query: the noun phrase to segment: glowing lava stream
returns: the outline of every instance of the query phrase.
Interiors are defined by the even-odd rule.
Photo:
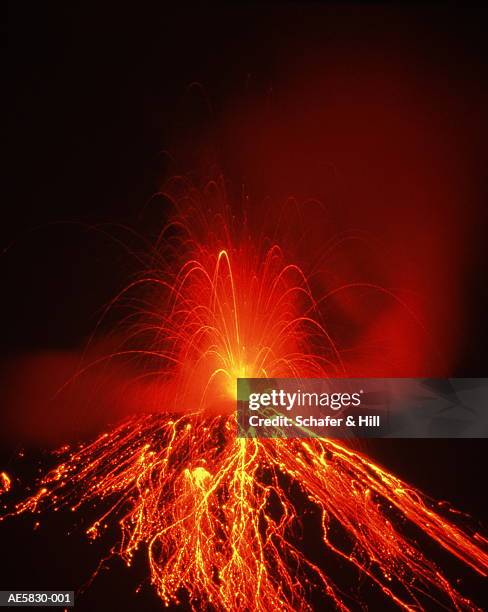
[[[127,343],[117,356],[134,355],[145,368],[143,376],[157,381],[153,389],[161,408],[157,413],[137,415],[89,443],[65,452],[64,460],[41,481],[38,492],[15,508],[16,513],[68,506],[74,510],[100,508],[99,516],[86,532],[94,539],[114,524],[122,535],[111,551],[130,564],[137,549],[147,550],[151,582],[165,605],[180,601],[184,591],[194,609],[239,610],[313,610],[312,597],[318,597],[344,611],[357,603],[357,597],[337,584],[332,565],[364,577],[403,609],[419,609],[433,600],[450,609],[477,609],[456,590],[436,565],[425,556],[415,539],[428,537],[485,577],[488,570],[487,542],[477,533],[469,534],[456,525],[455,514],[433,502],[350,447],[328,439],[244,440],[236,438],[234,387],[236,377],[323,377],[346,372],[324,323],[304,275],[298,266],[286,264],[279,246],[254,247],[245,230],[236,238],[225,214],[212,216],[210,222],[200,221],[202,206],[187,207],[163,232],[159,245],[172,245],[171,254],[158,252],[147,275],[132,284],[128,291],[149,287],[131,321]],[[299,535],[307,530],[307,520],[317,532],[312,553]],[[168,263],[177,251],[181,262],[176,275],[171,275]]]

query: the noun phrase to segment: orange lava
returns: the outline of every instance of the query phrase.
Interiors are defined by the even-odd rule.
[[[165,605],[180,601],[183,588],[195,609],[285,611],[315,609],[310,594],[315,593],[334,606],[345,611],[356,602],[356,584],[346,593],[329,572],[331,562],[351,569],[403,609],[419,609],[432,599],[450,609],[478,609],[459,593],[409,532],[414,528],[484,576],[488,571],[487,543],[480,534],[463,531],[449,513],[351,447],[328,439],[237,439],[234,409],[237,377],[334,377],[348,375],[303,272],[295,265],[287,263],[280,246],[262,240],[256,248],[244,223],[237,233],[227,210],[208,216],[194,193],[179,213],[161,236],[148,273],[133,283],[128,292],[149,288],[139,299],[135,317],[129,321],[127,343],[114,358],[132,356],[144,367],[142,378],[156,381],[151,389],[159,410],[137,415],[81,447],[65,451],[63,461],[41,481],[38,493],[15,508],[16,513],[68,506],[74,511],[97,507],[101,512],[86,533],[93,539],[115,524],[121,536],[112,551],[130,565],[137,550],[146,551],[151,582]],[[307,552],[299,537],[308,520],[316,526],[315,544],[323,561]]]

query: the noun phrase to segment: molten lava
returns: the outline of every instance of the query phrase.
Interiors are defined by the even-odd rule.
[[[479,533],[470,533],[457,526],[455,516],[349,446],[327,439],[237,439],[234,409],[237,377],[308,377],[347,376],[347,370],[303,271],[287,259],[279,245],[263,240],[256,245],[243,218],[239,226],[225,206],[210,215],[196,192],[184,201],[174,202],[179,211],[161,235],[147,272],[117,300],[136,294],[137,307],[126,321],[127,341],[111,359],[134,358],[140,380],[148,381],[153,399],[150,412],[136,415],[81,447],[64,450],[61,463],[41,480],[37,494],[16,506],[15,513],[67,506],[74,511],[101,509],[86,533],[93,539],[115,524],[121,536],[111,551],[130,565],[137,550],[146,551],[151,582],[165,605],[181,601],[182,589],[195,609],[238,610],[314,610],[313,596],[346,611],[357,597],[345,591],[333,576],[330,563],[350,568],[403,609],[418,609],[433,600],[451,609],[476,609],[423,552],[412,533],[419,532],[484,576],[488,571],[486,542]],[[308,522],[316,528],[315,551],[312,555],[300,537]]]

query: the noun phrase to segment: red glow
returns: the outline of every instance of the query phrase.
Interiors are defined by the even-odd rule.
[[[298,535],[309,512],[321,518],[317,536],[324,558],[342,561],[379,588],[387,598],[406,609],[421,605],[427,597],[454,609],[476,609],[475,605],[463,597],[406,532],[411,525],[482,575],[488,572],[486,542],[479,533],[468,533],[456,525],[456,517],[352,448],[329,440],[241,440],[235,438],[234,387],[237,376],[298,377],[348,375],[347,362],[330,333],[327,318],[327,300],[314,298],[310,280],[274,241],[252,239],[246,219],[233,216],[221,185],[209,184],[206,194],[189,189],[182,198],[170,196],[178,212],[160,236],[147,272],[116,299],[129,305],[124,343],[103,361],[131,363],[134,393],[128,396],[129,404],[138,396],[145,411],[78,448],[64,449],[62,462],[41,481],[37,493],[15,508],[16,513],[68,506],[74,511],[94,506],[104,508],[86,532],[92,539],[117,522],[121,536],[112,550],[130,565],[137,549],[146,550],[151,581],[164,603],[176,602],[184,588],[196,610],[207,604],[219,610],[257,609],[308,610],[310,593],[315,590],[341,610],[350,604],[324,565],[311,560],[301,549]],[[394,303],[408,320],[413,315],[395,293],[370,284],[340,287],[336,291],[366,290]],[[100,363],[83,367],[85,373]]]

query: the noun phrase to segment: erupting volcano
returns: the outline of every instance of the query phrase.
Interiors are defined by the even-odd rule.
[[[115,526],[120,536],[110,551],[130,565],[137,550],[145,551],[152,585],[165,605],[188,601],[194,609],[235,610],[313,610],[315,600],[346,611],[361,600],[359,587],[346,592],[337,577],[337,567],[366,588],[373,588],[403,609],[419,609],[434,601],[448,609],[477,609],[422,550],[422,540],[431,540],[483,576],[488,572],[487,540],[459,526],[459,513],[431,500],[350,446],[327,439],[240,439],[236,437],[236,379],[240,377],[347,377],[348,370],[324,317],[324,301],[313,293],[308,277],[278,242],[253,235],[244,213],[234,214],[220,184],[210,184],[204,194],[192,189],[182,197],[171,197],[176,212],[155,243],[147,270],[113,301],[127,304],[131,310],[122,323],[125,341],[107,360],[131,360],[137,372],[143,410],[89,443],[63,449],[59,465],[42,479],[35,494],[17,505],[10,515],[65,507],[90,514],[98,507],[98,515],[86,531],[90,539]],[[101,366],[99,359],[79,373]],[[313,552],[305,540],[314,539]]]

